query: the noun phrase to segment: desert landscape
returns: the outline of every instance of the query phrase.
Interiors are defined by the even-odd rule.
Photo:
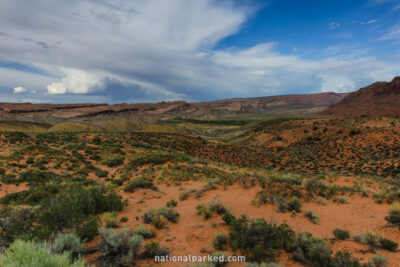
[[[35,253],[49,254],[55,261],[68,262],[68,266],[370,266],[399,266],[400,218],[400,110],[398,105],[400,88],[399,77],[388,83],[378,83],[349,94],[296,95],[248,99],[233,99],[204,103],[168,102],[149,104],[123,104],[119,105],[89,104],[54,105],[48,104],[1,104],[0,197],[0,246],[2,251],[1,264],[10,264],[23,246],[29,258],[29,246],[35,246]],[[167,262],[165,256],[198,256],[197,262]],[[228,256],[245,256],[245,261],[227,262]],[[214,255],[223,261],[211,262],[201,256]],[[62,266],[41,264],[35,266]]]

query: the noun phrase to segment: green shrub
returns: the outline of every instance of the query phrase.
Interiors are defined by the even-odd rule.
[[[387,267],[388,265],[388,264],[387,260],[385,256],[379,254],[375,254],[371,259],[372,264],[376,267]]]
[[[121,217],[120,222],[123,223],[128,221],[130,219],[127,217]]]
[[[119,221],[116,213],[112,212],[107,212],[102,215],[102,219],[105,224],[106,227],[109,228],[115,228],[119,226]]]
[[[81,243],[81,239],[73,232],[69,233],[61,233],[57,234],[55,238],[52,241],[52,245],[51,247],[53,252],[58,254],[62,254],[65,252],[69,252],[72,260],[73,259],[74,260],[78,258],[78,256],[83,254],[86,250],[85,246]]]
[[[332,260],[332,264],[330,264],[334,267],[361,267],[361,265],[358,259],[357,258],[353,258],[350,252],[346,251],[338,251],[335,255]],[[364,267],[369,267],[367,266],[366,266]]]
[[[172,208],[177,206],[177,201],[173,199],[169,201],[168,201],[166,205],[167,207]]]
[[[222,217],[222,219],[228,226],[232,224],[236,219],[234,215],[233,216],[230,212],[226,212]]]
[[[202,216],[205,221],[213,216],[213,211],[209,205],[201,204],[199,205],[198,205],[196,209],[198,214]]]
[[[116,156],[114,157],[113,157],[109,159],[104,160],[100,163],[104,165],[105,165],[109,167],[116,167],[122,165],[124,162],[124,157],[120,156]]]
[[[389,216],[385,217],[386,220],[390,223],[397,226],[400,226],[400,204],[397,202],[393,204],[391,209],[390,212]]]
[[[319,216],[316,215],[313,211],[309,210],[308,209],[305,213],[305,215],[309,220],[315,224],[318,224],[320,221]]]
[[[44,267],[84,267],[85,265],[84,260],[77,260],[71,264],[70,255],[67,251],[61,254],[57,254],[51,253],[51,249],[48,245],[44,245],[36,244],[31,241],[25,241],[17,240],[1,255],[0,260],[0,265],[3,267]]]
[[[157,190],[157,187],[155,187],[152,180],[150,180],[142,178],[137,178],[126,185],[124,191],[127,192],[132,192],[136,189],[141,188],[146,188],[154,190]]]
[[[101,266],[129,266],[132,264],[134,259],[138,254],[143,242],[143,238],[141,236],[133,234],[130,230],[125,229],[118,233],[110,228],[103,228],[99,230],[101,239],[99,245],[101,252],[98,259],[97,259]]]
[[[389,239],[384,238],[380,238],[379,241],[380,244],[382,248],[386,250],[393,251],[393,252],[396,251],[397,247],[398,247],[398,243],[395,242]]]
[[[152,165],[161,165],[168,162],[186,162],[191,160],[185,155],[181,154],[168,153],[162,152],[154,152],[152,153],[143,155],[135,158],[134,160],[130,161],[129,165],[132,167],[137,167],[149,164]]]
[[[185,200],[189,197],[189,193],[190,192],[184,191],[180,193],[179,200],[181,201]]]
[[[98,229],[100,226],[100,220],[97,216],[91,215],[89,215],[83,224],[77,226],[75,229],[78,235],[81,239],[81,240],[88,241],[92,241],[98,234]]]
[[[141,226],[133,232],[136,234],[141,236],[145,239],[149,239],[155,237],[155,233],[152,230],[148,229],[142,225],[143,226]]]
[[[336,239],[342,240],[346,240],[346,239],[350,238],[350,234],[349,231],[345,230],[342,230],[338,228],[336,228],[333,232],[334,235]]]
[[[220,234],[217,234],[212,243],[215,249],[220,250],[225,250],[227,249],[228,241],[229,239],[227,235],[222,233],[218,233]]]
[[[39,223],[47,227],[51,233],[76,228],[85,223],[87,216],[94,215],[109,211],[120,211],[123,207],[122,197],[115,192],[116,191],[107,190],[103,185],[86,189],[82,188],[73,189],[64,194],[52,199],[48,199],[42,204],[39,219]]]
[[[28,236],[32,235],[35,231],[34,223],[35,219],[35,216],[37,212],[37,208],[17,206],[18,207],[8,207],[1,210],[0,225],[0,247],[7,247],[18,238],[23,235]]]
[[[109,173],[108,171],[100,169],[96,169],[95,174],[97,177],[102,178],[108,177]]]
[[[152,223],[156,228],[160,229],[164,227],[168,220],[169,221],[175,223],[179,220],[179,214],[174,210],[170,208],[164,207],[157,209],[151,209],[146,211],[143,215],[143,219],[144,223]]]
[[[159,242],[157,242],[153,241],[148,244],[145,245],[145,249],[143,253],[143,257],[145,258],[149,258],[154,259],[155,256],[166,256],[170,254],[170,252],[168,248],[160,246]]]
[[[294,197],[288,200],[283,199],[279,200],[278,211],[283,212],[291,211],[294,212],[301,212],[302,204],[300,200],[296,197]]]
[[[276,254],[275,250],[290,249],[294,240],[295,234],[286,223],[278,226],[274,224],[269,224],[263,219],[249,219],[245,216],[243,216],[239,219],[234,219],[229,225],[230,230],[229,235],[230,243],[233,250],[240,250],[242,254],[246,256],[251,261],[260,262],[268,260],[274,260]]]

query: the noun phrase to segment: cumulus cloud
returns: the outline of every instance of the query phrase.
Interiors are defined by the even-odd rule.
[[[69,93],[74,94],[87,94],[97,89],[103,89],[103,78],[97,75],[88,73],[80,70],[68,69],[63,69],[64,73],[66,74],[66,78],[62,78],[60,82],[54,82],[47,86],[47,92],[50,94],[65,94]]]
[[[372,57],[356,57],[317,59],[311,60],[279,52],[277,43],[266,43],[243,49],[233,48],[215,51],[214,46],[221,40],[239,31],[255,10],[245,5],[238,5],[236,1],[201,0],[197,1],[177,0],[58,0],[31,0],[28,6],[24,0],[0,1],[0,25],[4,26],[0,36],[0,59],[26,64],[40,71],[30,72],[0,68],[0,77],[16,77],[10,80],[0,78],[0,87],[11,88],[18,86],[35,89],[43,97],[51,101],[100,101],[115,102],[173,100],[179,99],[194,100],[255,96],[299,92],[341,91],[352,90],[366,83],[391,76],[399,69],[399,65],[382,61]],[[334,22],[330,28],[337,28],[341,24]]]
[[[19,86],[17,87],[15,87],[13,91],[14,94],[24,93],[28,91],[24,88]]]

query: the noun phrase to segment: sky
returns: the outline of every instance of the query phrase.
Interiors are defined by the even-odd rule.
[[[183,100],[188,101],[202,101],[238,97],[252,97],[287,94],[354,91],[375,81],[389,81],[395,76],[400,75],[400,0],[161,0],[0,0],[0,102],[63,103],[99,102],[104,103],[127,103]]]

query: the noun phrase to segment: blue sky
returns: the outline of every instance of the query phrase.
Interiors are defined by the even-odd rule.
[[[390,80],[400,73],[400,0],[326,0],[322,1],[310,0],[299,1],[293,0],[117,0],[21,0],[7,1],[0,1],[0,99],[4,102],[121,102],[150,102],[176,100],[199,101],[236,97],[252,97],[293,93],[344,92],[352,91],[378,80]]]

